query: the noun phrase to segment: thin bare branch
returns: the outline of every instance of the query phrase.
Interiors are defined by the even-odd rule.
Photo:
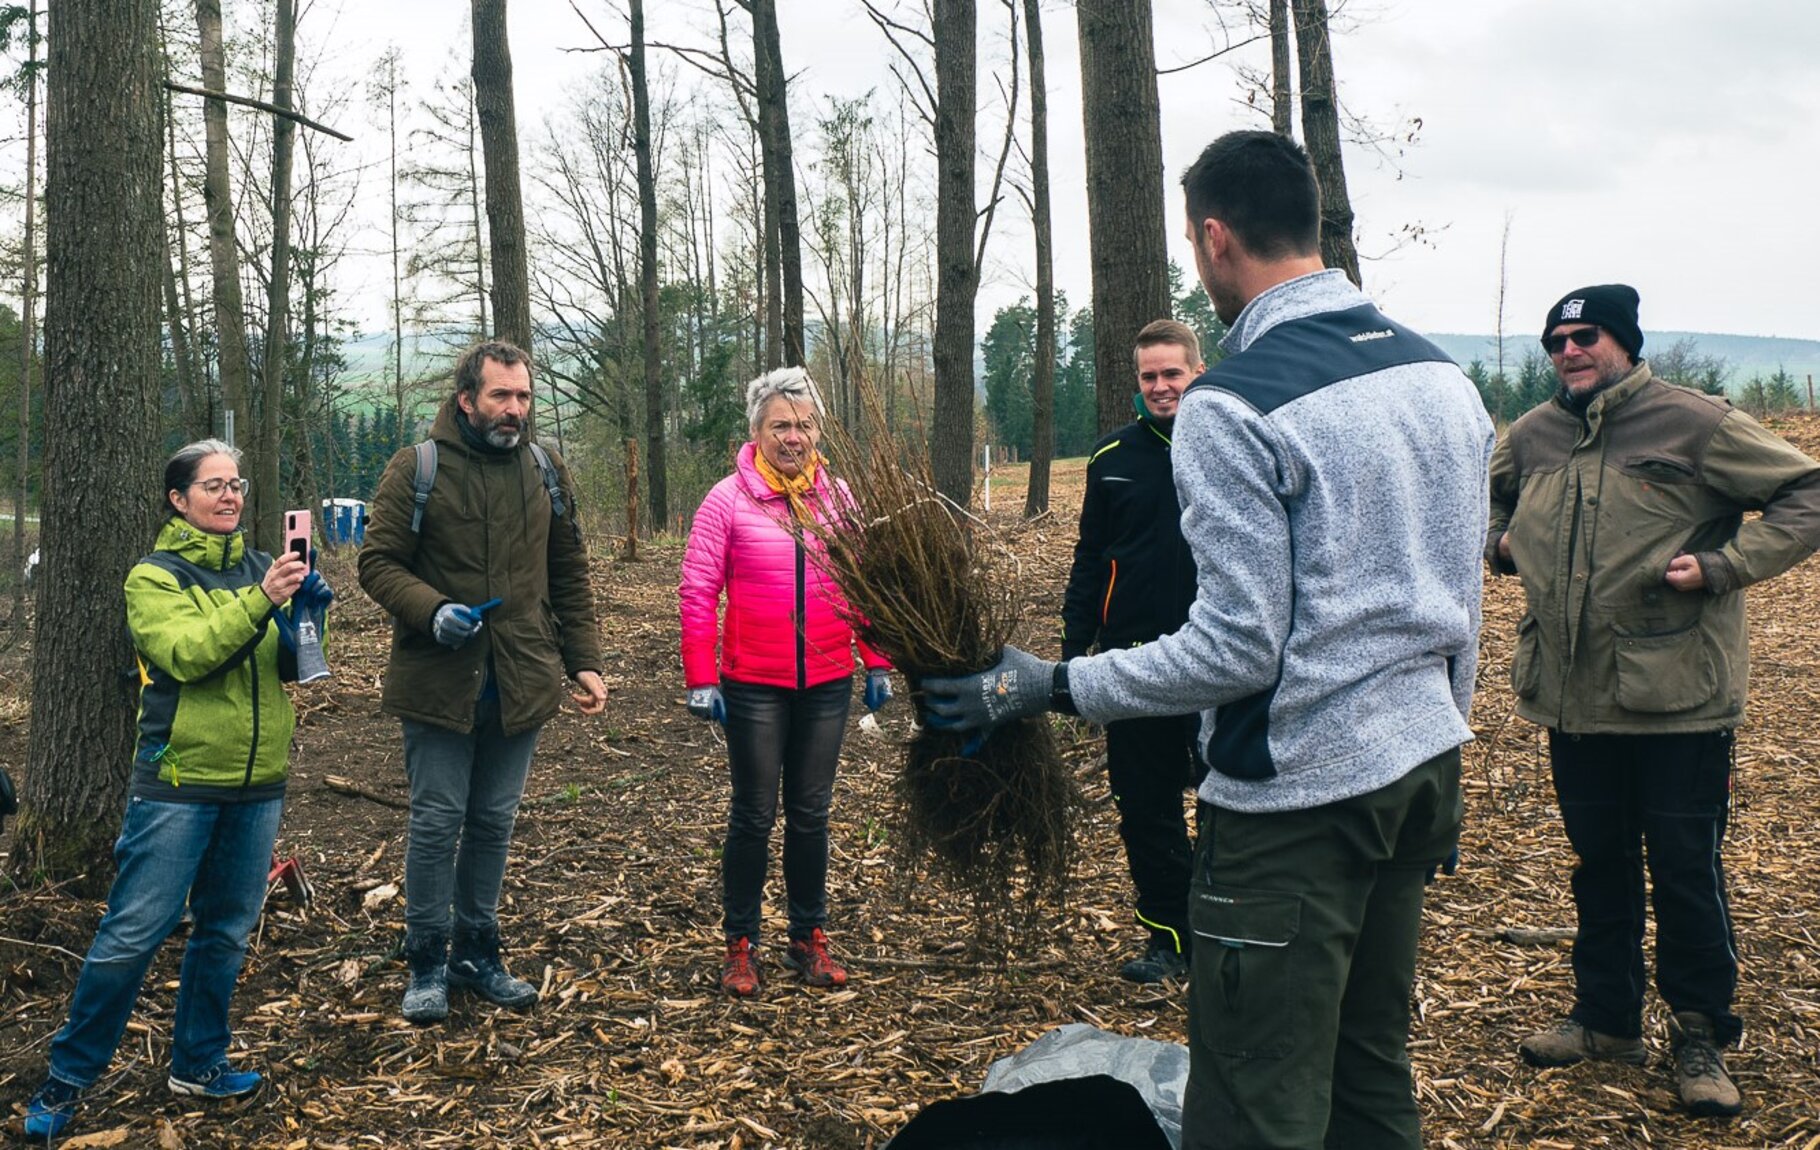
[[[186,85],[166,80],[163,85],[169,90],[254,108],[288,119],[312,130],[326,134],[346,142],[353,142],[354,138],[335,129],[319,123],[292,110],[280,108],[268,102],[214,90]]]

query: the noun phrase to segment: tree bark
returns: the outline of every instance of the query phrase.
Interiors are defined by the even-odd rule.
[[[789,366],[804,364],[804,297],[802,277],[801,245],[784,69],[775,0],[751,0],[751,13],[754,27],[758,114],[763,150],[768,206],[772,201],[771,188],[775,187],[775,212],[781,288],[782,361]],[[650,469],[655,471],[655,461],[650,461]]]
[[[161,186],[157,36],[155,0],[94,0],[60,7],[50,30],[47,95],[47,225],[46,404],[58,417],[45,423],[46,488],[71,495],[40,526],[43,573],[32,665],[31,721],[23,816],[15,833],[15,875],[59,881],[86,874],[85,892],[104,890],[128,772],[136,700],[133,647],[124,627],[123,574],[146,549],[157,470]]]
[[[1097,426],[1102,435],[1129,421],[1134,377],[1131,356],[1138,331],[1149,322],[1170,316],[1159,108],[1150,0],[1079,0],[1077,16],[1081,56],[1094,329]]]
[[[963,509],[971,505],[975,400],[973,361],[975,299],[978,284],[974,250],[976,206],[975,198],[976,8],[974,0],[934,0],[933,19],[937,100],[934,129],[937,157],[937,216],[936,239],[937,287],[934,351],[934,392],[930,459],[937,490]]]
[[[10,617],[14,642],[22,635],[24,619],[25,580],[19,576],[26,566],[26,535],[25,526],[30,485],[31,377],[35,348],[35,320],[37,289],[36,206],[38,72],[38,0],[31,0],[27,28],[28,60],[24,77],[27,88],[27,170],[25,180],[20,327],[21,342],[16,483],[13,505],[13,571],[15,575]]]
[[[1025,509],[1025,518],[1033,518],[1048,511],[1050,470],[1055,448],[1053,423],[1056,334],[1048,157],[1046,83],[1040,0],[1024,0],[1031,86],[1031,152],[1032,210],[1036,266],[1036,340],[1032,384],[1032,451]]]
[[[281,113],[273,117],[271,204],[272,244],[268,282],[266,339],[262,365],[263,381],[258,450],[254,458],[253,524],[244,524],[252,537],[274,539],[286,497],[281,488],[281,416],[283,412],[288,351],[291,239],[291,185],[295,123]],[[280,113],[291,110],[292,103],[295,33],[295,0],[276,0],[273,89],[272,104]]]
[[[1293,0],[1300,74],[1303,136],[1319,185],[1322,210],[1320,246],[1324,266],[1343,270],[1355,285],[1363,285],[1353,234],[1354,222],[1342,160],[1337,101],[1325,0]]]
[[[1272,126],[1275,133],[1286,138],[1293,138],[1293,111],[1291,89],[1291,50],[1289,16],[1289,0],[1269,0],[1268,16],[1272,63]]]
[[[219,99],[204,99],[205,146],[204,201],[208,222],[219,375],[224,409],[233,418],[233,439],[247,442],[254,438],[250,390],[251,377],[229,175],[229,146],[226,104]],[[220,0],[196,0],[200,63],[205,88],[226,90]]]
[[[640,205],[640,270],[643,322],[643,364],[645,411],[647,489],[651,522],[655,527],[668,523],[664,410],[661,376],[657,250],[657,215],[650,121],[650,107],[645,58],[643,0],[631,0],[631,32],[630,67],[634,99],[634,137]]]
[[[472,0],[472,68],[484,158],[486,208],[493,278],[491,294],[495,334],[530,352],[532,345],[527,254],[513,94],[513,75],[507,26],[507,0]]]

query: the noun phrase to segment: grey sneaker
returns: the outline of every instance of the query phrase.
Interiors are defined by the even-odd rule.
[[[515,1010],[527,1009],[539,1000],[537,987],[509,974],[504,967],[500,955],[500,939],[495,928],[472,932],[458,931],[448,967],[448,983],[450,987],[467,990],[496,1005]]]
[[[1120,968],[1120,978],[1143,984],[1157,984],[1169,979],[1181,979],[1187,976],[1189,968],[1186,956],[1178,951],[1173,941],[1165,936],[1153,936],[1142,956],[1125,962]]]
[[[1614,1061],[1642,1066],[1647,1060],[1647,1052],[1640,1038],[1624,1038],[1606,1035],[1589,1029],[1570,1018],[1551,1029],[1534,1033],[1522,1040],[1519,1049],[1524,1062],[1537,1067],[1562,1067],[1586,1060],[1597,1061]]]
[[[422,1025],[443,1021],[449,1010],[448,989],[447,937],[441,932],[407,935],[403,954],[410,967],[410,980],[403,998],[401,1013],[405,1019],[415,1024]]]
[[[1708,1016],[1692,1012],[1672,1014],[1670,1022],[1671,1045],[1674,1053],[1680,1097],[1687,1111],[1696,1116],[1729,1118],[1740,1113],[1742,1106],[1740,1092],[1728,1074],[1714,1038],[1714,1028]]]

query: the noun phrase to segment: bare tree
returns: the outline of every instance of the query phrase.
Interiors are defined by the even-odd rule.
[[[266,338],[262,366],[263,382],[258,450],[254,457],[255,482],[250,511],[256,525],[255,535],[274,531],[285,499],[280,486],[281,428],[288,351],[291,227],[291,180],[295,123],[283,114],[273,116],[270,210],[272,225],[270,265],[268,269]],[[272,105],[285,113],[292,110],[295,55],[295,0],[276,0],[274,39]]]
[[[1339,116],[1332,58],[1326,0],[1292,0],[1295,17],[1295,35],[1301,81],[1301,100],[1304,143],[1314,167],[1321,194],[1322,214],[1320,240],[1324,265],[1343,270],[1354,284],[1363,285],[1353,232],[1354,216],[1348,193],[1341,151]]]
[[[776,219],[777,269],[781,277],[781,330],[783,363],[796,366],[804,362],[804,306],[801,258],[801,242],[784,70],[775,0],[739,0],[752,16],[755,48],[756,103],[764,161],[767,215]],[[655,473],[658,461],[651,460],[651,470]]]
[[[1024,0],[1031,94],[1030,204],[1035,244],[1037,329],[1032,384],[1032,453],[1024,514],[1030,519],[1048,511],[1050,468],[1054,453],[1054,388],[1056,360],[1056,325],[1048,161],[1046,76],[1039,0]]]
[[[27,167],[24,191],[24,230],[22,250],[21,332],[16,489],[13,501],[13,572],[22,572],[26,561],[26,509],[29,494],[31,383],[35,346],[35,325],[37,286],[36,209],[38,74],[38,0],[32,0],[28,10],[26,34],[28,57],[23,77],[26,88]],[[23,578],[15,578],[10,616],[15,640],[23,627],[25,586]]]
[[[438,83],[420,104],[426,120],[410,133],[410,158],[399,178],[414,193],[402,206],[402,216],[415,232],[404,272],[412,283],[413,315],[416,325],[448,328],[459,343],[489,335],[489,245],[484,222],[483,163],[476,94],[471,76],[463,75]]]
[[[31,724],[23,817],[15,836],[15,876],[63,880],[85,875],[89,893],[105,889],[110,847],[127,778],[135,703],[132,644],[123,627],[94,624],[125,617],[122,574],[144,550],[156,473],[157,394],[161,208],[158,41],[153,0],[92,0],[59,8],[49,37],[47,99],[47,223],[46,402],[59,416],[46,422],[44,464],[47,489],[79,493],[41,524],[44,576],[32,665]]]
[[[976,7],[974,0],[934,0],[932,23],[936,106],[934,111],[938,198],[936,247],[937,283],[934,356],[935,390],[930,458],[937,489],[961,508],[969,507],[972,487],[975,396],[973,362],[975,302],[979,271],[974,254],[976,207],[975,199]]]
[[[391,274],[392,370],[397,439],[402,443],[407,432],[407,402],[402,359],[403,337],[403,295],[400,268],[401,252],[399,190],[399,171],[398,104],[405,85],[398,72],[401,55],[397,45],[390,45],[377,62],[370,90],[370,98],[374,104],[383,104],[386,127],[389,201],[388,238]]]
[[[1271,47],[1271,115],[1273,132],[1285,138],[1293,138],[1293,120],[1291,66],[1291,49],[1289,27],[1289,0],[1268,0],[1268,29]]]
[[[205,146],[204,199],[208,222],[219,375],[226,412],[232,417],[235,438],[251,441],[255,436],[251,406],[251,376],[229,169],[229,144],[226,101],[207,97],[204,102]],[[217,93],[227,90],[220,0],[196,0],[202,86]]]
[[[486,208],[493,274],[492,293],[495,333],[529,351],[532,345],[525,228],[519,173],[518,150],[512,86],[512,68],[506,18],[507,0],[472,0],[472,73],[486,173]]]
[[[1171,314],[1165,229],[1159,105],[1150,0],[1080,0],[1076,9],[1080,45],[1089,220],[1097,425],[1102,435],[1128,421],[1131,353],[1143,325]]]
[[[651,522],[659,527],[668,522],[663,390],[661,384],[661,348],[659,339],[656,182],[653,165],[649,97],[646,74],[643,0],[630,0],[631,34],[629,60],[634,102],[634,139],[640,207],[640,265],[643,320],[644,383],[647,453],[648,496]]]

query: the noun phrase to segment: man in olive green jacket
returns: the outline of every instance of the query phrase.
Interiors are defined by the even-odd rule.
[[[1642,362],[1637,293],[1627,285],[1598,285],[1569,293],[1549,311],[1542,340],[1562,385],[1559,393],[1515,422],[1492,456],[1487,558],[1496,572],[1521,577],[1530,611],[1521,621],[1511,671],[1519,715],[1548,728],[1553,778],[1567,836],[1579,859],[1572,881],[1579,926],[1573,952],[1576,1002],[1564,1023],[1524,1039],[1520,1053],[1534,1066],[1559,1066],[1589,1058],[1643,1063],[1645,849],[1657,918],[1656,983],[1669,1009],[1682,1100],[1693,1113],[1729,1117],[1742,1104],[1718,1054],[1742,1029],[1732,1007],[1738,970],[1719,853],[1728,814],[1734,728],[1744,719],[1749,644],[1742,588],[1785,571],[1820,548],[1820,465],[1720,398],[1669,384]]]
[[[565,677],[574,680],[573,696],[584,715],[602,712],[606,701],[594,604],[571,480],[559,457],[549,454],[553,486],[525,435],[533,396],[529,356],[508,342],[492,341],[468,349],[455,368],[456,388],[431,427],[435,466],[429,488],[419,497],[419,452],[405,447],[391,459],[372,502],[372,521],[358,562],[361,585],[395,620],[381,709],[401,718],[411,803],[406,864],[406,957],[412,972],[402,1011],[411,1022],[430,1023],[447,1016],[449,987],[465,988],[496,1004],[522,1009],[537,1001],[537,988],[508,974],[500,961],[497,910],[511,832],[540,728],[560,707]]]

